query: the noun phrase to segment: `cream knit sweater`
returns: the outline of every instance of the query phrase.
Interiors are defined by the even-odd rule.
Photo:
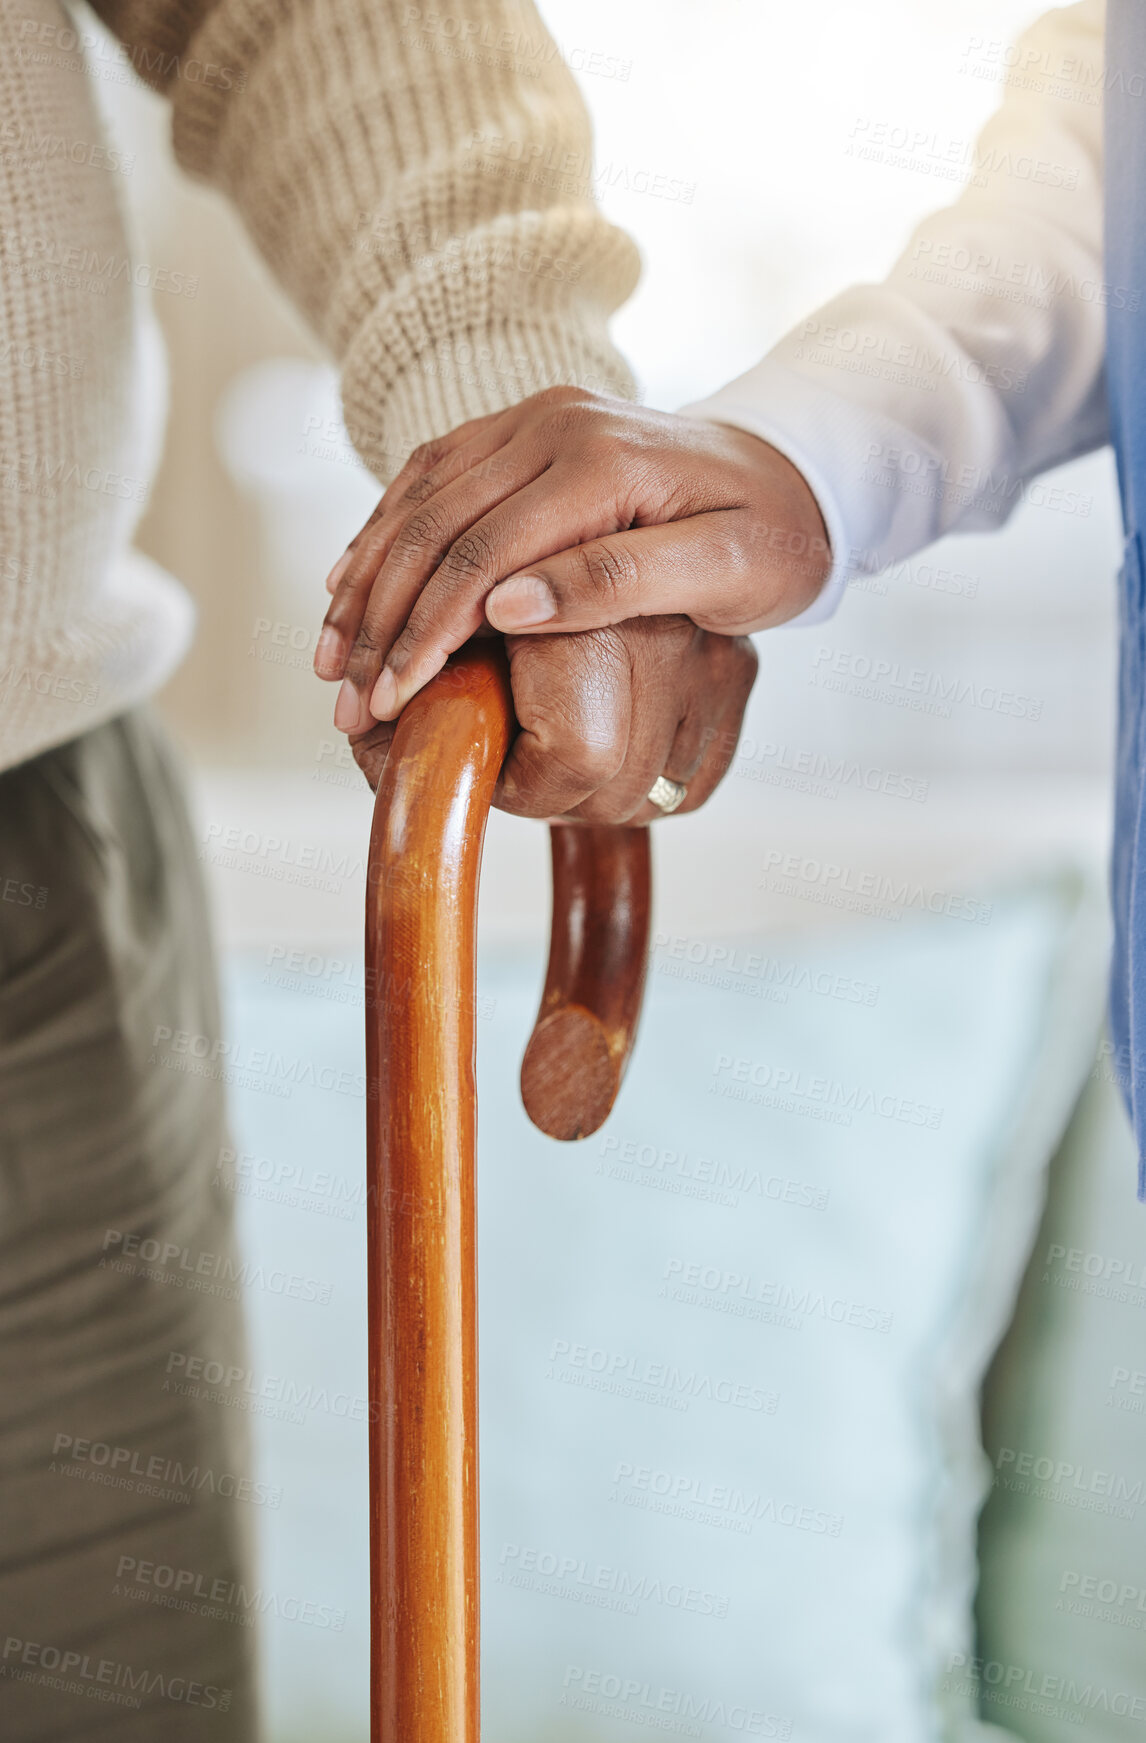
[[[140,76],[169,96],[179,163],[231,197],[263,255],[340,366],[348,432],[380,480],[392,475],[415,443],[554,383],[575,383],[624,394],[632,384],[606,333],[607,316],[631,290],[638,271],[634,246],[593,208],[589,127],[577,89],[529,0],[446,0],[447,9],[400,0],[98,0],[97,9]],[[132,280],[124,208],[131,168],[102,132],[73,18],[55,0],[0,0],[0,768],[85,731],[153,692],[180,659],[190,635],[193,611],[182,589],[130,547],[161,441],[162,368],[153,323]]]

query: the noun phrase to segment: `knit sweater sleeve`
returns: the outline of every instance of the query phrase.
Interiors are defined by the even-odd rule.
[[[592,198],[590,129],[579,91],[530,0],[457,0],[448,12],[399,0],[95,0],[96,10],[123,42],[138,73],[172,100],[175,152],[182,167],[230,196],[266,261],[340,365],[347,430],[366,463],[383,480],[394,474],[414,444],[550,385],[572,384],[624,395],[633,392],[628,370],[607,337],[607,318],[635,285],[640,265],[631,240],[601,217]]]

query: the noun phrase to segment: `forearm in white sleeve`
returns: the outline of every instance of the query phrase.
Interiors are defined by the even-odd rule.
[[[757,366],[686,411],[744,428],[776,446],[801,470],[818,500],[833,548],[832,573],[814,604],[792,623],[822,622],[835,609],[849,574],[876,571],[954,530],[982,530],[1003,523],[1034,475],[1106,441],[1103,362],[1106,302],[1139,294],[1102,281],[1102,184],[1103,0],[1083,0],[1039,19],[1008,58],[1006,97],[970,153],[970,181],[955,204],[922,222],[885,282],[843,292],[785,337]]]

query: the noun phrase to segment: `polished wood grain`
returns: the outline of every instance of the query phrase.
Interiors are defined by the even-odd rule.
[[[511,710],[507,670],[499,646],[491,642],[468,654],[412,700],[401,716],[377,793],[368,867],[367,974],[369,1373],[372,1422],[370,1458],[371,1606],[371,1732],[373,1743],[479,1743],[476,1284],[474,1221],[474,1027],[476,902],[481,850],[492,791],[509,742]]]
[[[469,645],[402,711],[377,792],[369,855],[366,923],[371,1617],[371,1743],[479,1743],[479,1622],[475,1212],[475,939],[478,878],[488,807],[514,724],[508,673],[499,641]],[[530,1114],[547,1131],[568,1138],[594,1129],[612,1104],[639,1016],[648,920],[648,830],[554,828],[554,921],[545,998],[523,1071]]]
[[[651,850],[649,829],[608,826],[554,826],[551,830],[553,909],[549,963],[540,1009],[521,1069],[521,1092],[526,1111],[539,1129],[560,1140],[580,1139],[599,1129],[614,1104],[635,1039],[645,982],[651,899]]]

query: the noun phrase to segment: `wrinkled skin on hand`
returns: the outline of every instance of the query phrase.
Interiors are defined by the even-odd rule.
[[[578,635],[506,638],[518,728],[495,792],[494,805],[514,815],[588,823],[647,823],[662,815],[646,798],[659,774],[688,786],[679,814],[699,808],[717,786],[732,758],[757,667],[756,653],[748,638],[717,636],[701,630],[682,616],[633,621]],[[394,722],[384,720],[350,736],[353,755],[373,789],[377,785],[394,731]]]
[[[391,719],[458,646],[487,626],[521,637],[602,630],[634,619],[681,615],[710,632],[734,637],[786,621],[812,602],[829,573],[832,556],[818,504],[799,471],[770,444],[741,429],[607,399],[573,388],[556,388],[464,426],[416,450],[327,580],[333,595],[316,654],[318,676],[343,681],[334,713],[338,729],[361,733],[373,719]]]

